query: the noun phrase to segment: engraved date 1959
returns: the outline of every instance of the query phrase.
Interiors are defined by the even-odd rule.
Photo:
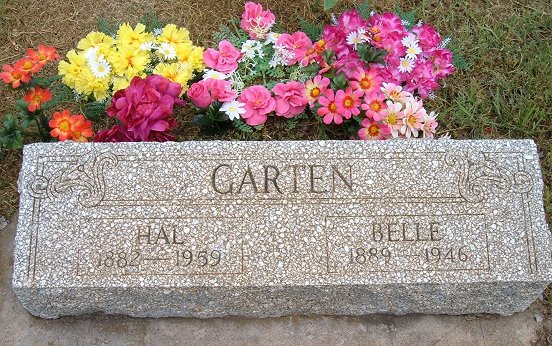
[[[181,267],[195,266],[200,267],[214,267],[220,265],[222,258],[222,252],[216,249],[208,250],[194,250],[188,249],[175,251],[167,255],[167,257],[161,257],[149,256],[138,250],[124,250],[118,249],[116,250],[102,251],[97,253],[97,267],[108,268],[116,268],[137,267],[145,264],[149,262],[169,262],[172,266]]]

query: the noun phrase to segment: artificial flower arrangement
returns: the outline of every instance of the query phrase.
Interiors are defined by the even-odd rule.
[[[366,4],[332,17],[332,23],[322,27],[302,21],[303,32],[278,33],[275,14],[259,4],[247,1],[241,20],[233,21],[215,34],[216,47],[204,49],[193,44],[186,29],[170,24],[163,27],[139,24],[134,27],[124,23],[110,34],[105,32],[91,32],[58,65],[59,75],[49,78],[32,78],[45,63],[59,58],[54,48],[41,46],[13,65],[4,65],[0,78],[13,88],[28,90],[24,98],[18,101],[19,123],[25,127],[34,119],[45,141],[50,137],[59,140],[114,142],[129,141],[167,141],[176,139],[174,131],[178,122],[174,115],[174,107],[191,104],[196,112],[195,122],[203,127],[219,123],[232,124],[239,130],[251,132],[262,127],[270,117],[291,121],[308,117],[318,119],[318,126],[344,127],[350,138],[371,139],[434,137],[437,126],[437,114],[424,109],[423,99],[433,96],[443,79],[455,71],[452,54],[446,47],[450,39],[443,39],[431,25],[403,20],[397,14],[369,12]],[[19,147],[22,142],[17,117],[7,117],[0,134],[0,140],[4,147]],[[48,87],[60,79],[62,87],[71,91],[83,114],[72,114],[66,108],[53,113],[58,103],[68,101],[63,92],[53,97]],[[102,128],[94,135],[91,121],[99,120],[85,111],[96,108]],[[105,119],[114,118],[117,123],[105,130]]]
[[[318,116],[325,125],[345,123],[360,139],[385,139],[390,138],[433,137],[438,126],[436,113],[426,111],[422,101],[440,87],[438,82],[455,71],[451,52],[445,48],[447,40],[442,41],[438,32],[428,24],[409,25],[394,13],[360,13],[355,9],[344,12],[331,24],[324,27],[320,37],[311,39],[305,32],[277,33],[271,30],[275,22],[275,15],[258,4],[247,2],[241,18],[240,30],[219,41],[219,49],[209,48],[204,55],[205,64],[210,68],[203,76],[203,81],[192,84],[188,96],[194,105],[213,119],[234,121],[241,128],[242,121],[251,126],[263,125],[271,115],[289,119],[307,114]]]

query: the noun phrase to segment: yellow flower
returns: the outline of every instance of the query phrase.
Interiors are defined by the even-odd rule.
[[[138,23],[134,29],[127,23],[123,23],[119,28],[117,33],[118,39],[117,45],[122,46],[130,46],[134,48],[138,49],[143,42],[149,42],[154,40],[154,36],[150,33],[146,32],[146,28],[144,24]]]
[[[66,56],[69,62],[65,61],[61,61],[58,66],[58,70],[60,75],[64,75],[63,80],[64,83],[71,88],[75,88],[75,82],[78,77],[83,69],[87,67],[86,59],[83,55],[78,53],[74,50],[70,50]]]
[[[191,45],[181,44],[177,46],[177,57],[179,62],[185,62],[190,64],[194,70],[198,71],[202,71],[205,66],[203,60],[203,48]]]
[[[78,49],[85,50],[89,48],[96,47],[100,47],[100,51],[103,46],[108,46],[114,45],[115,41],[112,37],[108,36],[103,33],[99,32],[90,32],[86,37],[80,40],[77,46]]]
[[[96,100],[102,100],[108,98],[109,82],[109,78],[105,78],[99,79],[94,76],[89,68],[86,68],[81,71],[75,82],[75,88],[79,93],[83,93],[88,95],[92,94]]]
[[[146,66],[150,63],[150,56],[149,52],[143,51],[139,49],[134,49],[128,46],[126,47],[121,47],[116,54],[112,56],[109,60],[113,66],[115,74],[120,75],[124,75],[129,78],[131,78],[145,70]]]
[[[113,87],[113,92],[127,88],[130,84],[131,79],[123,76],[124,77],[122,77],[117,76],[112,79]]]
[[[176,45],[184,43],[191,43],[188,30],[184,28],[179,28],[174,24],[169,24],[164,27],[161,35],[157,39],[159,43],[163,42],[167,42]]]
[[[162,63],[157,65],[153,71],[154,74],[160,75],[174,82],[179,83],[183,88],[181,95],[188,89],[187,83],[193,76],[193,68],[189,64],[185,63],[174,63],[168,64]]]

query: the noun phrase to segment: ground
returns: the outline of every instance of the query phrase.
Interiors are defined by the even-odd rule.
[[[480,0],[431,0],[417,1],[375,2],[377,11],[391,10],[396,6],[409,10],[418,10],[417,17],[436,26],[441,33],[452,36],[454,44],[461,49],[470,67],[448,79],[446,86],[437,93],[437,98],[426,103],[427,108],[440,113],[440,134],[450,133],[453,138],[531,138],[535,140],[540,151],[545,187],[544,199],[548,223],[552,223],[552,81],[549,74],[552,69],[552,14],[549,1],[500,0],[491,2]],[[124,21],[135,22],[146,13],[155,12],[162,21],[169,22],[188,27],[196,44],[211,45],[211,34],[227,19],[241,13],[244,0],[230,0],[222,2],[213,0],[165,0],[161,1],[145,0],[115,1],[99,0],[78,0],[67,2],[52,0],[0,0],[0,64],[11,63],[24,55],[26,48],[44,44],[56,46],[62,54],[74,47],[80,38],[97,27],[98,17],[113,22]],[[0,216],[10,217],[17,209],[18,198],[16,182],[21,160],[21,151],[0,151]],[[284,29],[296,30],[299,17],[322,20],[313,8],[314,0],[273,0],[260,2],[269,6],[279,19]],[[321,136],[313,130],[308,119],[291,131],[272,122],[260,133],[248,138],[234,132],[216,138],[220,139],[313,139]],[[0,120],[14,108],[14,94],[0,85]],[[182,118],[181,139],[211,139],[200,134],[185,114]],[[541,306],[544,316],[551,316],[549,307],[552,296],[548,294]],[[340,8],[350,6],[354,1],[339,0]],[[543,334],[543,338],[552,338],[550,334]],[[340,138],[330,133],[329,137]]]

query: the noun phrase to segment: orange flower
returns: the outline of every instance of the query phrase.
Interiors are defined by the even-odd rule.
[[[47,89],[43,89],[39,87],[31,88],[24,97],[24,101],[28,103],[28,110],[31,112],[41,109],[41,105],[46,102],[52,99],[52,93]]]
[[[21,71],[24,73],[29,74],[38,72],[42,67],[42,66],[30,58],[28,56],[17,61],[14,65],[14,69]]]
[[[30,48],[26,52],[28,57],[34,61],[42,67],[49,61],[53,61],[59,58],[59,56],[56,52],[56,49],[53,47],[43,45],[39,45],[37,51]]]
[[[89,138],[93,136],[93,134],[90,121],[85,119],[82,114],[71,115],[68,109],[61,112],[55,112],[52,120],[49,121],[49,125],[52,129],[50,133],[52,137],[57,138],[61,141],[69,139],[80,142],[86,142],[88,137]]]
[[[15,68],[12,66],[7,64],[2,67],[4,71],[0,73],[0,77],[6,84],[10,84],[14,88],[18,88],[21,84],[21,82],[26,83],[30,82],[30,74],[24,72],[19,69]]]

